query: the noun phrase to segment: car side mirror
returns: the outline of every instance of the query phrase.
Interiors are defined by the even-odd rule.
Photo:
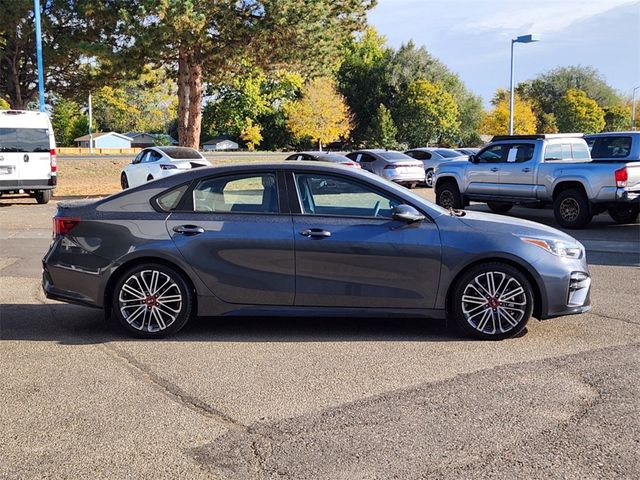
[[[475,155],[470,155],[468,159],[468,161],[469,161],[475,164],[478,161]]]
[[[413,207],[405,204],[394,206],[392,218],[395,220],[403,221],[407,223],[413,223],[423,221],[425,218],[425,216],[419,212]]]

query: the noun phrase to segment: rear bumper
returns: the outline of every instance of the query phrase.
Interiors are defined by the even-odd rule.
[[[640,203],[640,191],[620,191],[616,196],[616,202],[636,203]]]
[[[0,180],[0,191],[36,190],[50,190],[55,189],[57,182],[57,176],[54,175],[46,179],[28,180]]]
[[[421,169],[415,172],[403,173],[398,173],[390,171],[383,171],[381,176],[386,179],[397,183],[410,183],[425,182],[425,171]]]

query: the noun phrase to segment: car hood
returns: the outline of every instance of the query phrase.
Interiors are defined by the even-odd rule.
[[[502,215],[470,211],[466,210],[464,216],[458,217],[461,222],[475,230],[497,234],[512,234],[516,236],[521,236],[530,237],[548,240],[558,240],[575,243],[579,243],[576,239],[565,233],[555,228],[535,222]]]

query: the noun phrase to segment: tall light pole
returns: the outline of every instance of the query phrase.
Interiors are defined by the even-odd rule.
[[[515,39],[511,39],[511,51],[510,74],[510,92],[509,131],[509,135],[513,135],[514,115],[514,43],[529,43],[536,42],[540,40],[540,35],[534,34],[529,34],[527,35],[519,36]]]
[[[632,130],[636,131],[636,92],[640,87],[640,86],[637,86],[633,88],[632,97]]]
[[[36,47],[37,61],[38,77],[39,99],[39,110],[43,113],[45,109],[44,92],[43,63],[42,52],[40,6],[39,0],[34,0],[35,33],[36,39]]]

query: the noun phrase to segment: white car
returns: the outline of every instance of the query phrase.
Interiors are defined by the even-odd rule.
[[[141,185],[149,181],[179,173],[189,169],[207,166],[211,166],[211,164],[201,153],[194,149],[185,147],[152,147],[146,148],[139,153],[129,165],[125,166],[121,174],[121,186],[124,189]]]

